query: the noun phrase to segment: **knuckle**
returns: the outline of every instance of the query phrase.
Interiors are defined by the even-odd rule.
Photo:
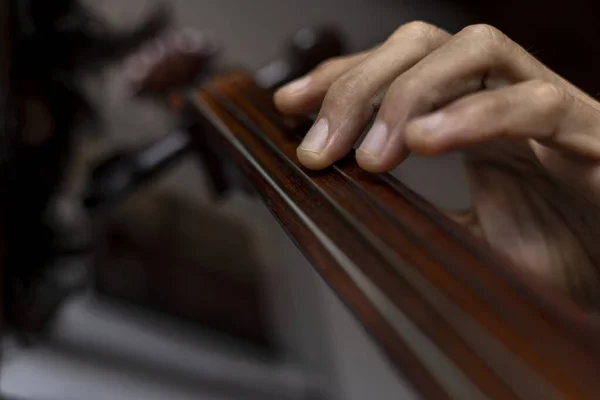
[[[565,104],[568,96],[567,91],[560,87],[560,86],[550,82],[542,81],[534,81],[531,83],[532,87],[532,93],[537,102],[545,109],[558,110]]]
[[[465,27],[461,32],[462,35],[471,39],[480,41],[491,42],[497,42],[503,40],[504,34],[496,28],[490,25],[486,24],[476,24]]]
[[[396,82],[393,89],[394,93],[400,96],[409,98],[414,95],[418,94],[423,88],[423,83],[420,79],[414,78],[405,78]]]
[[[433,36],[440,29],[433,25],[423,21],[413,21],[399,27],[391,36],[389,40],[394,41],[400,38],[420,38]]]
[[[509,51],[515,47],[510,45],[511,42],[505,34],[493,26],[486,24],[475,24],[465,28],[457,35],[462,39],[474,46],[478,47],[478,50],[493,57],[498,56],[508,56]]]
[[[326,96],[326,103],[328,107],[339,107],[344,105],[357,96],[362,86],[362,80],[359,74],[353,74],[341,77],[332,84]]]

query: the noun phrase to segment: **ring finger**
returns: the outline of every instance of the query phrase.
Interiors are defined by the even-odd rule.
[[[546,68],[523,49],[494,28],[482,25],[467,28],[456,35],[445,45],[430,54],[408,71],[397,78],[390,86],[372,128],[367,135],[357,152],[357,160],[361,167],[373,172],[382,172],[392,169],[405,158],[408,152],[404,142],[404,130],[408,123],[415,118],[431,112],[458,98],[482,89],[496,89],[522,81],[534,79],[541,79],[551,83],[558,82],[560,78]]]

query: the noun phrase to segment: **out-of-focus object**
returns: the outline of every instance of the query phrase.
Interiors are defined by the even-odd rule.
[[[140,51],[129,60],[127,67],[127,73],[131,88],[136,95],[163,95],[168,91],[185,85],[209,71],[212,59],[217,55],[219,49],[215,41],[204,32],[190,28],[184,28],[170,32],[145,45]]]
[[[210,179],[213,195],[219,196],[228,191],[229,183],[238,176],[210,149],[210,140],[199,133],[197,141],[191,142],[188,130],[194,129],[186,115],[186,111],[181,109],[184,100],[181,92],[177,90],[182,84],[205,78],[210,70],[209,66],[217,48],[215,44],[197,31],[189,31],[190,37],[196,37],[196,52],[189,52],[186,48],[182,50],[176,47],[162,50],[150,50],[147,56],[143,50],[135,59],[147,59],[149,64],[142,68],[144,78],[131,82],[142,93],[162,95],[166,103],[173,109],[182,113],[181,121],[178,127],[155,142],[143,145],[138,148],[116,152],[99,163],[93,170],[84,201],[88,208],[97,209],[111,204],[150,179],[155,178],[168,167],[185,155],[191,147],[202,154],[200,160]],[[341,55],[344,50],[343,38],[340,33],[330,27],[301,28],[290,40],[285,52],[285,56],[269,63],[254,73],[255,78],[261,87],[269,90],[304,74],[324,60]],[[155,41],[154,46],[160,49],[173,39]],[[234,186],[239,188],[243,184],[239,179]]]
[[[168,11],[162,7],[154,9],[139,23],[120,30],[109,28],[102,19],[78,0],[1,0],[2,23],[0,45],[0,99],[0,171],[1,202],[0,207],[3,245],[3,312],[11,331],[22,337],[46,333],[62,303],[76,290],[86,284],[86,278],[77,283],[72,277],[83,277],[80,266],[89,247],[88,225],[75,194],[69,192],[70,171],[79,140],[86,124],[94,124],[95,110],[81,86],[81,78],[122,59],[135,48],[159,33],[168,23]]]
[[[248,188],[237,168],[215,151],[209,137],[195,123],[195,116],[178,107],[184,100],[179,87],[187,80],[189,84],[208,78],[214,46],[198,39],[195,53],[175,46],[159,50],[173,41],[171,35],[153,43],[148,55],[144,49],[136,58],[153,60],[144,79],[136,82],[139,92],[162,97],[170,107],[180,112],[182,117],[177,129],[155,142],[130,151],[119,152],[110,156],[93,170],[84,202],[97,221],[98,243],[94,265],[96,290],[105,297],[116,298],[220,331],[268,349],[273,348],[261,293],[260,261],[253,254],[252,242],[242,229],[225,220],[202,213],[202,208],[174,198],[153,197],[144,191],[130,198],[126,196],[145,183],[154,179],[185,154],[202,154],[197,159],[202,162],[215,198],[225,195],[230,189]],[[343,48],[340,34],[330,28],[307,28],[296,34],[290,42],[284,57],[269,64],[255,74],[267,90],[302,75],[327,58],[338,56]],[[193,31],[193,37],[200,38],[203,34]]]
[[[267,319],[268,314],[263,297],[261,261],[256,252],[256,244],[250,234],[242,225],[213,212],[206,210],[192,199],[155,190],[139,192],[121,204],[102,221],[94,266],[95,273],[94,286],[100,294],[188,321],[199,327],[209,328],[252,343],[266,349],[273,346]]]
[[[308,72],[325,60],[344,54],[346,49],[342,38],[340,32],[328,26],[322,26],[318,27],[308,28],[301,29],[294,34],[288,43],[285,57],[276,60],[266,65],[254,74],[256,81],[260,86],[268,89],[278,87]]]

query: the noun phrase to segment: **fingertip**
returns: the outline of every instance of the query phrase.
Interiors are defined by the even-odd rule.
[[[305,92],[309,89],[311,85],[312,79],[310,75],[307,75],[292,81],[280,88],[279,91],[283,93],[287,94],[291,96],[296,95],[300,95]]]
[[[433,130],[431,125],[437,122],[437,116],[433,123],[426,116],[426,118],[416,120],[407,124],[404,134],[404,141],[407,148],[416,153],[423,156],[432,156],[437,155],[443,152],[445,145],[441,135],[437,133],[434,127]]]
[[[307,115],[313,113],[317,113],[322,104],[322,96],[316,95],[305,96],[301,98],[290,98],[286,96],[282,96],[278,95],[274,96],[275,106],[282,114],[292,116]]]
[[[392,168],[389,168],[384,156],[389,150],[391,135],[390,130],[385,122],[381,120],[374,123],[356,152],[355,155],[357,162],[361,168],[369,172],[379,173],[380,172],[385,172]]]
[[[390,159],[379,156],[374,156],[374,155],[364,151],[359,148],[354,155],[359,166],[364,170],[371,173],[384,173],[392,170],[405,160],[408,153],[402,150],[395,154]]]
[[[284,114],[292,115],[298,113],[296,112],[297,106],[297,101],[294,101],[293,96],[292,98],[284,91],[280,89],[275,92],[273,96],[273,100],[275,105],[278,110]]]
[[[302,165],[308,169],[313,170],[322,170],[330,166],[332,163],[328,161],[323,152],[319,153],[312,151],[299,147],[296,152],[299,160]]]
[[[273,97],[275,105],[283,114],[300,114],[308,111],[312,108],[312,104],[308,104],[311,96],[311,76],[305,76],[286,85],[280,88],[275,92]]]
[[[359,148],[355,154],[355,158],[359,166],[366,171],[375,173],[386,172],[381,167],[380,158]]]
[[[314,124],[304,137],[296,151],[297,156],[301,164],[310,169],[317,170],[323,169],[331,165],[330,158],[326,150],[329,139],[329,124],[327,119],[321,116]]]

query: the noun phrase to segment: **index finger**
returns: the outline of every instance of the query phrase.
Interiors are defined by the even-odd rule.
[[[367,57],[370,51],[366,51],[351,55],[336,58],[325,61],[308,74],[291,82],[277,90],[274,95],[274,101],[277,108],[284,114],[294,115],[305,114],[318,111],[328,90],[333,82],[349,70],[356,66]]]

